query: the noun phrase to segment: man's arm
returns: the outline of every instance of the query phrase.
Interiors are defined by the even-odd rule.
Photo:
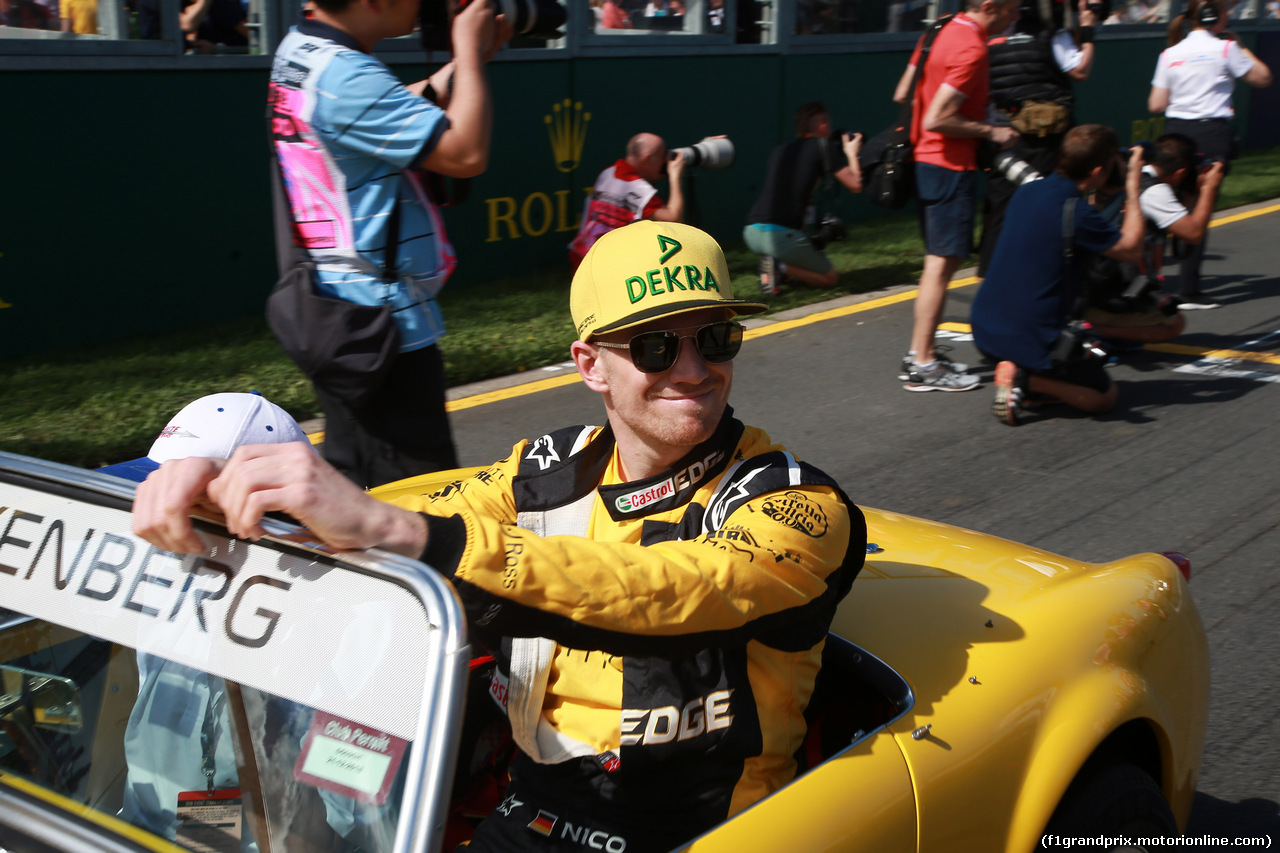
[[[1253,66],[1240,78],[1254,88],[1265,88],[1270,86],[1273,81],[1272,73],[1267,65],[1262,62],[1245,46],[1237,42],[1241,51],[1245,56],[1253,61]]]
[[[863,141],[863,133],[841,134],[841,145],[848,164],[835,172],[836,179],[850,192],[857,193],[861,192],[863,188],[861,171],[858,157]]]
[[[962,92],[945,83],[940,86],[926,111],[922,125],[927,130],[951,137],[989,139],[1004,148],[1011,147],[1020,134],[1014,128],[989,124],[969,119],[961,115],[959,111],[967,96]]]
[[[1141,146],[1134,145],[1127,166],[1125,183],[1126,199],[1120,239],[1108,250],[1103,253],[1105,257],[1128,263],[1138,263],[1141,258],[1145,227],[1140,201],[1140,182],[1143,163]]]
[[[133,509],[133,533],[165,551],[200,555],[206,547],[194,529],[189,516],[192,511],[209,510],[222,513],[229,533],[253,541],[266,535],[261,523],[267,512],[283,512],[298,520],[327,545],[339,549],[362,549],[377,547],[415,558],[422,554],[427,545],[427,524],[420,514],[372,498],[301,442],[282,444],[239,447],[228,460],[194,457],[165,463],[137,488]]]
[[[666,204],[652,212],[648,218],[661,221],[683,222],[685,203],[683,195],[682,178],[685,162],[683,153],[678,153],[666,163],[669,182],[669,196]]]
[[[442,132],[435,146],[421,165],[428,170],[453,177],[474,177],[486,171],[490,147],[492,122],[492,104],[483,66],[492,49],[497,26],[491,0],[473,0],[455,17],[452,29],[454,56],[452,63],[452,90],[447,99],[446,113],[450,126]]]
[[[1225,168],[1222,162],[1215,161],[1210,168],[1198,176],[1198,194],[1194,205],[1187,215],[1178,219],[1168,226],[1167,231],[1187,243],[1197,244],[1203,240],[1209,224],[1223,177]]]
[[[1169,89],[1164,87],[1153,86],[1149,94],[1148,105],[1149,112],[1156,114],[1163,114],[1168,107],[1169,103]]]
[[[1091,70],[1095,54],[1094,34],[1096,26],[1100,23],[1096,15],[1088,6],[1089,0],[1080,0],[1078,10],[1079,36],[1074,40],[1078,43],[1081,57],[1079,62],[1067,72],[1068,77],[1074,81],[1081,82],[1087,80]]]
[[[900,104],[905,103],[911,91],[912,83],[916,69],[916,65],[908,64],[897,84],[895,90],[893,97],[893,101]]]
[[[787,490],[784,503],[801,503],[826,525],[822,536],[813,536],[770,514],[782,494],[766,494],[741,503],[719,527],[731,533],[731,548],[716,534],[646,545],[629,542],[600,541],[572,535],[540,536],[477,513],[427,517],[436,551],[424,555],[428,563],[449,577],[469,614],[489,614],[488,629],[506,636],[544,636],[575,648],[599,649],[614,654],[669,654],[687,649],[690,633],[711,645],[737,645],[757,635],[763,627],[814,613],[831,588],[840,586],[842,561],[865,551],[865,523],[856,508],[849,509],[830,486],[801,486]]]

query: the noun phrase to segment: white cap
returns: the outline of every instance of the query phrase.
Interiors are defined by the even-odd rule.
[[[309,442],[308,438],[294,419],[285,411],[256,393],[219,393],[200,398],[187,405],[172,418],[153,443],[147,457],[100,468],[101,472],[139,482],[166,461],[190,457],[228,458],[241,445],[285,443],[295,441]]]

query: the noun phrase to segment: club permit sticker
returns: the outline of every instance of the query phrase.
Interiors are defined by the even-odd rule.
[[[317,710],[303,744],[294,772],[294,780],[362,802],[381,806],[386,802],[391,784],[395,777],[407,746],[408,741]]]

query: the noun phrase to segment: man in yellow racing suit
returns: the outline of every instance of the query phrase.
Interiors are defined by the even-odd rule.
[[[201,549],[183,512],[204,494],[227,515],[228,530],[254,539],[263,512],[285,510],[334,547],[381,547],[417,557],[451,578],[465,605],[473,638],[505,653],[493,693],[505,702],[517,747],[506,798],[477,831],[470,850],[667,850],[707,830],[790,781],[831,615],[863,563],[867,530],[860,512],[831,479],[734,417],[726,401],[743,329],[732,318],[764,309],[764,305],[732,299],[724,256],[711,237],[690,226],[646,220],[609,233],[592,248],[574,278],[570,300],[579,337],[570,349],[584,382],[604,397],[608,426],[570,428],[517,444],[508,458],[434,494],[377,502],[325,466],[284,445],[243,449],[228,462],[205,460],[170,465],[139,487],[134,530],[163,549],[190,553]]]

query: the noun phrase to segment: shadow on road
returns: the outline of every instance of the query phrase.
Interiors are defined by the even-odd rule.
[[[1275,841],[1280,841],[1280,805],[1273,801],[1261,798],[1250,798],[1237,803],[1223,801],[1198,791],[1194,800],[1186,834],[1190,836],[1210,835],[1221,838],[1252,837],[1268,835]]]

